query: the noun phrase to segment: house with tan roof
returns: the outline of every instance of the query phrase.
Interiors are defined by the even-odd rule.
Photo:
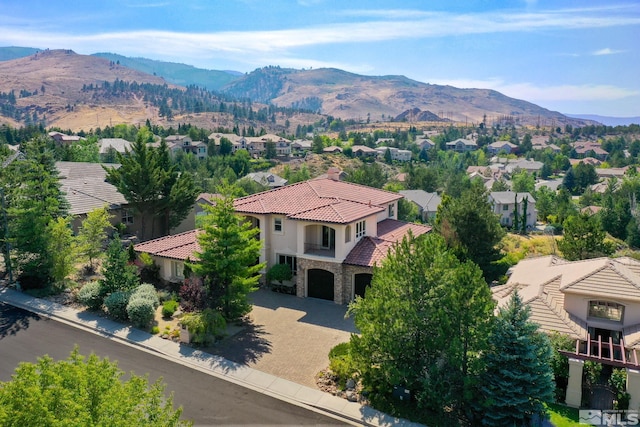
[[[515,290],[530,310],[531,320],[539,325],[541,330],[548,333],[557,331],[576,340],[576,349],[564,353],[570,358],[570,374],[566,404],[579,407],[581,400],[582,367],[586,359],[607,365],[627,369],[628,373],[627,391],[632,395],[630,408],[638,408],[640,404],[640,261],[628,257],[614,258],[600,258],[570,262],[554,256],[523,259],[513,267],[507,283],[492,288],[493,296],[500,306],[505,305]]]
[[[312,297],[330,300],[341,305],[349,302],[357,295],[363,295],[372,278],[373,266],[384,258],[395,243],[399,241],[410,232],[415,236],[430,232],[430,227],[397,220],[397,204],[402,195],[339,180],[339,171],[332,170],[326,178],[314,179],[236,199],[234,203],[235,211],[260,230],[259,237],[263,243],[259,260],[266,263],[268,268],[276,264],[286,264],[291,267],[293,275],[292,285],[298,297]],[[194,259],[193,252],[173,250],[178,247],[195,248],[197,232],[188,232],[135,245],[136,251],[149,253],[160,264],[162,277],[168,280],[180,280],[179,267],[189,258]],[[176,243],[175,248],[171,243],[174,238]],[[185,243],[190,237],[191,243]]]
[[[207,157],[207,144],[202,141],[193,141],[188,135],[171,135],[164,138],[170,151],[174,155],[181,151],[185,153],[192,153],[199,159],[203,159]]]
[[[111,222],[115,226],[121,223],[126,227],[126,232],[133,235],[139,231],[140,219],[128,206],[128,202],[115,186],[106,181],[106,172],[101,164],[85,162],[68,162],[60,161],[55,163],[56,168],[59,172],[61,189],[65,193],[65,197],[69,204],[69,214],[73,216],[72,227],[76,232],[89,212],[106,206],[111,218]],[[107,164],[108,167],[119,167],[119,164]]]

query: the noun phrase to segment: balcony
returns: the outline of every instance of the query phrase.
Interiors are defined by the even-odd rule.
[[[304,243],[304,254],[325,257],[330,257],[335,258],[335,247],[326,247],[318,244],[308,243]]]

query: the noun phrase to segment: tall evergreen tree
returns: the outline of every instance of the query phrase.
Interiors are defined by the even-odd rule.
[[[585,214],[581,214],[568,217],[564,222],[563,238],[559,240],[557,244],[565,259],[572,261],[587,259],[611,255],[614,250],[614,245],[605,241],[606,234],[602,229],[598,217]]]
[[[157,167],[157,159],[152,149],[148,148],[142,134],[138,134],[136,140],[131,147],[131,151],[126,150],[124,155],[118,153],[118,162],[122,165],[118,168],[114,167],[105,167],[107,174],[107,180],[118,189],[138,216],[140,221],[140,238],[143,240],[147,239],[147,219],[155,214],[161,190],[162,171]]]
[[[435,223],[435,228],[445,239],[461,260],[471,260],[478,264],[482,270],[486,280],[490,281],[496,279],[502,272],[498,270],[495,263],[501,256],[497,245],[505,234],[501,226],[497,215],[493,213],[486,190],[483,185],[473,185],[470,189],[464,191],[461,197],[455,199],[446,195],[438,208]]]
[[[433,233],[417,238],[405,238],[383,262],[381,266],[374,268],[373,280],[365,298],[358,298],[349,308],[360,334],[351,336],[351,354],[366,388],[377,394],[388,395],[395,385],[401,385],[411,390],[420,409],[426,409],[446,417],[447,408],[454,411],[450,416],[456,417],[463,411],[471,378],[477,374],[475,360],[485,347],[485,338],[488,333],[493,316],[493,303],[490,290],[482,278],[481,270],[473,262],[460,262],[438,234]]]
[[[516,291],[506,306],[501,308],[489,338],[489,349],[482,354],[485,369],[480,382],[482,414],[480,415],[482,424],[489,426],[529,426],[535,417],[544,417],[546,410],[544,404],[553,401],[555,389],[553,371],[551,365],[553,350],[546,335],[538,331],[538,326],[529,320],[529,309],[525,307]]]
[[[24,159],[17,159],[10,163],[2,172],[3,179],[7,193],[6,197],[9,226],[9,234],[15,257],[16,265],[24,278],[28,277],[44,283],[49,279],[53,268],[49,240],[51,236],[47,229],[50,223],[57,218],[66,216],[68,209],[68,203],[61,188],[52,148],[44,137],[34,139],[22,145]]]
[[[209,301],[209,307],[220,311],[227,320],[236,319],[248,313],[252,309],[248,299],[248,294],[256,289],[260,277],[259,272],[266,264],[255,262],[259,257],[262,242],[254,237],[259,233],[259,229],[252,227],[250,223],[235,213],[232,196],[226,195],[217,199],[214,206],[203,206],[207,214],[203,216],[201,226],[202,232],[197,237],[202,252],[197,253],[198,262],[191,265],[193,272],[203,278],[204,286],[208,289]],[[229,194],[229,189],[223,189],[223,193]]]

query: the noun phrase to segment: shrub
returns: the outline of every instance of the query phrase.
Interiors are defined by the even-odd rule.
[[[153,326],[151,330],[151,334],[155,335],[159,333],[160,331],[158,326],[156,325],[154,326]]]
[[[153,302],[145,298],[135,297],[132,295],[127,305],[126,310],[130,321],[137,327],[144,328],[148,326],[154,318],[155,310],[153,304]]]
[[[77,301],[86,306],[91,310],[98,310],[102,307],[103,301],[102,291],[102,287],[101,283],[97,281],[93,281],[84,285],[80,290],[77,295]]]
[[[178,305],[177,301],[173,300],[168,300],[163,303],[162,314],[162,316],[166,318],[170,317],[174,314],[178,307]]]
[[[352,378],[355,370],[350,351],[350,342],[346,342],[337,345],[330,350],[329,355],[330,362],[329,367],[332,372],[338,377],[338,383],[340,387],[344,389],[346,387],[346,383],[349,378]]]
[[[111,294],[104,299],[104,304],[107,308],[108,312],[114,319],[121,320],[126,320],[128,317],[127,311],[127,307],[131,294],[130,292],[126,291],[116,291]]]
[[[179,294],[183,311],[188,312],[193,312],[203,310],[205,309],[208,297],[207,289],[203,286],[202,279],[197,277],[190,277],[192,278],[185,279],[183,284],[180,289]]]
[[[211,343],[218,334],[219,336],[226,327],[226,322],[221,313],[211,309],[206,309],[200,312],[187,313],[181,320],[181,324],[186,327],[191,335],[191,342],[204,345]]]
[[[153,285],[147,283],[140,285],[135,289],[131,295],[131,298],[134,299],[140,298],[145,299],[151,302],[154,309],[158,307],[160,304],[157,291]]]
[[[286,264],[274,264],[269,270],[267,274],[267,279],[269,283],[273,280],[277,280],[281,285],[283,281],[292,279],[292,274],[291,267]]]
[[[147,253],[140,253],[139,258],[142,264],[142,267],[140,273],[140,277],[142,281],[147,282],[155,283],[159,283],[160,279],[160,267],[156,264],[151,256]]]

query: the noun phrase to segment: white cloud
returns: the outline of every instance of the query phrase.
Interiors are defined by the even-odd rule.
[[[603,49],[602,49],[592,52],[592,55],[598,56],[605,55],[609,55],[623,53],[625,52],[622,50],[614,50],[609,48],[605,48]]]
[[[640,13],[637,9],[627,10],[586,8],[582,9],[565,9],[524,13],[500,12],[459,14],[400,9],[349,11],[354,15],[374,19],[363,22],[344,23],[303,27],[292,29],[265,31],[249,31],[201,32],[197,33],[144,30],[87,34],[67,33],[60,31],[25,30],[23,26],[6,23],[0,27],[0,44],[73,48],[81,52],[90,53],[97,50],[122,51],[125,46],[128,53],[139,55],[174,55],[183,54],[202,55],[239,53],[249,55],[272,52],[288,53],[292,49],[309,46],[348,43],[363,43],[407,39],[436,38],[474,34],[529,31],[555,29],[562,30],[634,25],[640,25]],[[147,7],[163,3],[146,3]],[[604,50],[602,54],[618,53]]]
[[[592,84],[576,85],[556,85],[542,86],[529,83],[508,83],[498,78],[483,80],[447,79],[431,79],[429,83],[448,85],[460,88],[472,88],[493,89],[513,98],[522,99],[532,102],[567,101],[612,101],[640,95],[640,91],[620,87],[612,85],[596,85]]]

